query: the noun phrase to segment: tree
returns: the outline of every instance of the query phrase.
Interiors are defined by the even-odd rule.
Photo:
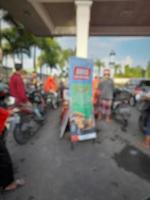
[[[58,43],[52,38],[41,38],[43,39],[39,39],[38,44],[39,48],[41,49],[41,53],[39,57],[38,58],[38,63],[39,67],[42,67],[44,65],[50,68],[50,69],[55,68],[56,68],[56,64],[59,63],[59,58],[61,51],[61,49]]]
[[[114,64],[114,75],[120,74],[121,72],[121,65],[120,64],[116,64],[115,66]]]
[[[99,76],[102,68],[103,67],[105,66],[104,62],[103,62],[99,59],[98,58],[95,62],[95,64],[98,68],[98,72]]]
[[[7,47],[9,46],[5,44],[3,47],[3,36],[2,32],[3,28],[2,30],[3,27],[1,27],[0,34],[0,41],[1,55],[2,53],[1,58],[1,63],[3,63],[3,59],[4,55],[7,59],[8,54],[12,53],[11,52],[10,47]],[[8,12],[2,9],[1,8],[2,14],[2,18],[0,23],[2,24],[2,21],[4,21],[10,25],[11,26],[19,27],[18,26],[18,24],[12,17]]]
[[[29,56],[30,56],[30,48],[35,42],[35,38],[32,34],[25,30],[24,26],[21,24],[15,21],[14,19],[8,12],[4,11],[3,12],[3,20],[9,24],[10,26],[10,28],[4,29],[2,32],[2,40],[4,37],[6,41],[7,39],[7,43],[9,43],[9,53],[14,56],[13,57],[17,54],[20,59],[23,65],[23,55],[25,54]],[[4,54],[4,56],[6,52],[8,53],[8,44],[7,47],[7,52],[4,46]]]
[[[146,75],[149,79],[150,77],[150,61],[148,61],[146,72]]]
[[[125,68],[125,72],[124,76],[128,78],[133,78],[131,77],[138,78],[143,77],[143,68],[140,66],[132,67],[128,65],[126,65]]]
[[[2,36],[5,40],[5,44],[7,47],[7,51],[9,48],[9,52],[12,56],[14,61],[15,54],[16,55],[19,57],[20,57],[21,62],[23,65],[23,54],[25,54],[29,56],[31,55],[30,49],[31,45],[35,44],[34,43],[34,40],[33,35],[25,31],[24,28],[20,27],[11,27],[13,28],[8,28],[3,30],[2,35]]]
[[[75,55],[75,51],[71,49],[63,49],[65,50],[61,49],[61,52],[59,60],[59,64],[62,69],[67,63],[70,57]]]
[[[143,68],[141,66],[138,66],[134,67],[133,73],[134,71],[134,75],[136,78],[140,78],[143,77]]]

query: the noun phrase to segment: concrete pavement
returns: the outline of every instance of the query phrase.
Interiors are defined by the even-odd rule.
[[[16,177],[24,177],[26,181],[26,186],[8,194],[0,195],[0,200],[143,200],[145,196],[150,195],[150,167],[144,169],[145,164],[150,166],[150,150],[146,150],[139,147],[138,142],[141,138],[137,125],[138,111],[133,110],[132,115],[127,133],[121,132],[119,125],[114,122],[108,125],[104,122],[99,122],[98,125],[100,129],[99,138],[95,144],[90,141],[82,143],[78,143],[75,147],[74,151],[71,151],[69,142],[66,136],[63,140],[59,140],[59,111],[52,111],[49,113],[47,122],[32,140],[26,145],[20,146],[15,143],[12,137],[9,138],[8,146],[12,156],[15,170]],[[143,162],[147,160],[146,164]]]

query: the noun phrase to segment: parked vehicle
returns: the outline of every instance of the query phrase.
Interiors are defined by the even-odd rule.
[[[36,89],[32,89],[34,90],[30,90],[28,94],[28,98],[32,104],[35,110],[37,110],[37,112],[39,112],[41,116],[42,114],[43,118],[46,112],[46,102],[40,90]]]
[[[113,102],[112,107],[112,115],[115,120],[120,124],[121,124],[121,129],[124,131],[126,131],[128,126],[129,118],[131,114],[130,111],[130,107],[129,103],[130,99],[130,95],[127,91],[119,89],[115,89],[114,94]]]
[[[14,138],[17,143],[21,145],[25,144],[33,137],[43,124],[43,121],[39,121],[36,114],[32,111],[28,109],[20,109],[19,112],[17,112],[15,116],[15,120],[12,122],[16,122],[15,123],[13,131]]]
[[[10,97],[6,97],[4,101],[5,101],[5,109],[7,105],[7,109],[12,110],[14,110],[7,121],[6,126],[5,135],[12,134],[13,134],[14,138],[17,143],[21,145],[26,144],[33,135],[35,135],[35,134],[43,124],[43,120],[39,120],[38,116],[36,114],[31,107],[29,108],[21,107],[17,107],[15,104],[15,98],[8,96]]]
[[[56,92],[48,92],[46,95],[46,102],[48,106],[54,109],[57,109],[60,101],[59,100],[59,94]]]
[[[139,95],[140,95],[144,92],[150,91],[150,79],[130,79],[129,83],[126,85],[125,89],[130,92],[132,97],[130,99],[130,105],[134,106],[136,104],[138,97],[139,99]]]

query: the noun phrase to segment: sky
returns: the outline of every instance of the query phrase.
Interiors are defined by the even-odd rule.
[[[145,68],[147,64],[147,63],[150,59],[150,37],[90,37],[89,40],[88,57],[92,59],[99,59],[105,61],[106,65],[108,64],[109,60],[109,54],[111,50],[114,50],[116,54],[115,58],[115,62],[117,63],[124,64],[130,64],[134,66],[140,65]],[[61,46],[65,48],[75,48],[76,39],[73,37],[67,38],[69,37],[63,37],[57,39]]]
[[[137,66],[139,65],[143,67],[144,68],[146,68],[147,64],[147,63],[150,59],[150,37],[104,37],[98,36],[100,37],[89,37],[88,56],[88,58],[95,60],[95,59],[99,59],[105,62],[106,67],[107,66],[109,62],[109,54],[111,50],[115,51],[116,55],[115,58],[115,62],[119,64],[124,65],[129,64],[133,66]],[[66,49],[68,48],[75,49],[76,45],[76,37],[57,37],[56,39],[61,46],[61,47]],[[30,58],[26,56],[24,56],[24,68],[29,69],[33,67],[33,52],[32,50],[32,55]],[[10,58],[7,65],[12,66],[13,64],[11,58]],[[3,22],[2,27],[5,28],[9,26],[7,24]],[[39,55],[41,50],[37,50],[37,55]],[[6,64],[6,62],[4,59],[4,64]],[[19,62],[19,59],[15,61]]]

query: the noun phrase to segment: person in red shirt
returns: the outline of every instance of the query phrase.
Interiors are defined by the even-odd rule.
[[[3,192],[12,191],[16,189],[20,186],[23,186],[25,183],[23,179],[16,179],[15,181],[14,175],[13,166],[11,158],[9,153],[5,144],[4,137],[5,131],[5,124],[9,116],[13,111],[14,110],[10,111],[6,110],[7,109],[0,108],[0,188],[1,188]]]
[[[16,104],[24,104],[28,102],[28,99],[26,95],[25,86],[21,75],[22,73],[22,65],[20,64],[15,64],[15,68],[16,70],[13,74],[10,79],[9,86],[11,96],[15,97],[16,101]]]
[[[34,112],[38,118],[40,120],[38,121],[43,121],[43,119],[44,119],[39,110],[39,109],[33,107],[31,103],[29,101],[26,94],[25,85],[23,81],[22,74],[22,65],[20,64],[15,64],[15,66],[16,72],[14,73],[13,74],[10,78],[9,87],[11,96],[13,96],[16,100],[16,104],[23,107],[28,109]]]
[[[57,92],[58,88],[58,85],[54,77],[52,76],[48,76],[48,77],[45,82],[44,84],[44,88],[45,92],[50,92],[54,93]]]
[[[55,77],[51,76],[47,76],[49,77],[47,78],[44,84],[44,90],[46,93],[50,93],[53,94],[52,100],[53,108],[56,109],[57,107],[58,93],[58,85],[56,80]]]

